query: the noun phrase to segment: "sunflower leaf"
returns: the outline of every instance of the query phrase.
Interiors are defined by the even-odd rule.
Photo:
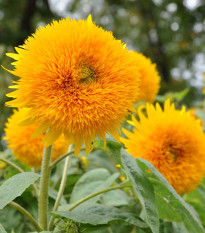
[[[101,190],[107,188],[116,180],[119,175],[120,174],[116,173],[112,175],[105,169],[100,168],[98,169],[94,169],[84,174],[78,181],[75,185],[71,195],[70,202],[71,203],[73,203],[90,194]],[[89,200],[85,203],[97,201],[100,197],[102,195],[98,195],[98,196],[91,199],[89,202]]]
[[[125,169],[127,176],[129,177],[133,187],[134,193],[136,194],[140,201],[142,205],[143,210],[145,214],[146,221],[149,225],[153,233],[158,233],[159,231],[159,221],[157,208],[155,198],[154,190],[152,185],[150,182],[143,173],[139,166],[137,162],[133,157],[123,150],[121,151],[122,157],[121,156],[122,162],[122,164]]]
[[[40,175],[32,172],[25,172],[13,176],[2,184],[0,187],[0,209],[2,209],[9,203],[17,197],[21,195],[26,189],[38,179],[39,179]]]
[[[0,233],[7,233],[2,225],[0,223]]]
[[[205,232],[199,219],[198,215],[194,209],[180,197],[168,182],[159,171],[156,170],[152,164],[147,161],[143,159],[140,158],[136,160],[139,166],[149,179],[153,185],[154,187],[155,194],[157,198],[158,202],[157,201],[158,205],[159,214],[160,218],[167,219],[171,221],[177,221],[183,223],[185,227],[189,233],[203,233]]]
[[[119,222],[123,222],[125,223],[134,225],[141,228],[147,228],[148,226],[147,224],[133,214],[132,213],[128,213],[114,207],[111,207],[99,204],[84,204],[83,206],[79,206],[74,209],[75,210],[69,211],[60,211],[53,213],[52,214],[58,217],[63,217],[71,219],[76,222],[85,224],[96,225],[101,225],[114,223]]]

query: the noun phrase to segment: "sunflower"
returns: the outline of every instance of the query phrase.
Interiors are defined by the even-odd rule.
[[[139,95],[136,100],[136,102],[140,101],[144,101],[153,102],[159,90],[160,86],[160,77],[156,68],[156,64],[153,64],[150,59],[146,57],[142,54],[134,51],[130,51],[134,57],[135,61],[136,61],[136,65],[138,68],[141,75],[140,90]]]
[[[42,141],[43,135],[39,136],[40,137],[32,138],[33,131],[34,133],[35,129],[36,131],[37,125],[20,126],[18,123],[24,116],[27,112],[27,109],[22,108],[22,109],[14,111],[13,115],[9,118],[7,123],[6,124],[5,132],[6,136],[4,138],[7,142],[8,143],[8,147],[12,150],[14,156],[23,163],[29,166],[30,167],[40,167],[41,165],[43,150],[43,146]],[[63,154],[67,152],[68,146],[68,145],[63,135],[61,135],[55,142],[53,146],[52,160],[56,159]]]
[[[120,122],[123,121],[129,112],[133,107],[133,102],[137,98],[139,87],[139,75],[135,60],[128,50],[122,42],[114,38],[111,32],[104,31],[93,23],[91,17],[86,20],[77,20],[63,19],[58,22],[56,21],[46,27],[42,27],[26,40],[24,45],[16,48],[17,54],[7,54],[16,60],[13,64],[15,67],[14,71],[9,71],[20,78],[13,87],[18,89],[8,95],[14,99],[7,104],[13,107],[25,107],[29,108],[29,113],[22,124],[29,124],[38,123],[39,127],[33,135],[38,136],[44,133],[49,129],[44,141],[46,147],[50,145],[63,133],[67,139],[69,144],[75,144],[75,156],[79,153],[83,141],[86,147],[86,154],[90,152],[91,144],[97,136],[106,141],[105,134],[109,132],[115,138],[119,141],[119,135],[117,130],[120,126]]]
[[[149,161],[160,171],[179,194],[186,193],[196,188],[196,187],[201,181],[205,172],[205,137],[199,120],[195,119],[190,113],[185,111],[185,107],[181,110],[176,110],[174,104],[170,104],[170,100],[167,100],[164,105],[164,112],[157,103],[155,108],[151,103],[146,105],[147,118],[142,112],[139,112],[139,122],[134,116],[130,122],[134,127],[133,132],[123,129],[124,133],[129,138],[121,140],[125,145],[126,149],[133,157],[137,158],[141,157]]]

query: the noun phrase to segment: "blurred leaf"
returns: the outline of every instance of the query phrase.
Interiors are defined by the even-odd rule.
[[[159,201],[161,198],[161,201],[157,203],[160,205],[158,207],[160,218],[169,219],[170,217],[174,218],[183,223],[189,233],[203,233],[205,232],[198,218],[197,214],[194,209],[183,200],[170,185],[167,180],[163,177],[163,175],[156,170],[152,164],[145,160],[140,158],[141,159],[137,159],[137,162],[141,168],[150,180],[154,186],[155,195],[156,195]],[[149,169],[152,172],[148,172]],[[175,212],[175,217],[173,215]]]
[[[112,190],[112,191],[105,193],[102,195],[103,201],[103,202],[105,205],[114,206],[118,206],[129,205],[129,201],[130,199],[129,197],[124,191],[120,190]]]
[[[186,202],[190,203],[197,211],[198,214],[202,222],[203,226],[205,226],[205,204],[204,206],[205,200],[205,188],[203,182],[197,189],[193,191],[186,195],[186,199],[185,197]]]
[[[53,213],[56,216],[63,217],[71,219],[76,222],[87,224],[96,225],[100,225],[113,223],[114,221],[128,223],[136,226],[142,228],[147,228],[148,226],[147,224],[133,214],[124,212],[116,208],[112,207],[110,207],[98,204],[84,204],[86,205],[76,207],[74,210],[70,211],[60,211]]]
[[[171,222],[161,221],[160,222],[160,229],[159,233],[173,233],[173,226]]]
[[[122,158],[121,156],[123,166],[125,169],[126,173],[130,179],[135,193],[139,199],[142,205],[143,210],[144,210],[146,221],[147,222],[154,233],[158,233],[159,231],[159,224],[158,213],[155,199],[154,190],[151,183],[150,182],[143,173],[139,167],[136,160],[129,154],[125,151],[121,149]]]
[[[18,227],[19,228],[15,230],[16,232],[17,233],[22,233],[25,225],[24,218],[24,216],[19,212],[15,209],[9,206],[7,206],[2,210],[0,210],[0,222],[4,227],[7,231],[11,232],[14,227],[15,229],[17,225]]]
[[[73,191],[72,191],[70,199],[70,203],[71,203],[75,202],[88,195],[95,192],[99,191],[108,187],[116,180],[119,175],[120,174],[116,173],[112,175],[105,169],[99,168],[100,169],[95,169],[88,172],[83,175],[78,181],[74,187]],[[98,195],[98,196],[91,199],[90,202],[97,201],[100,197],[101,195]],[[87,201],[88,203],[89,201],[89,200]]]
[[[194,112],[203,122],[204,124],[205,122],[205,111],[201,110],[197,110],[199,109],[195,110]]]
[[[89,163],[88,170],[96,169],[97,168],[102,168],[106,169],[111,173],[113,173],[117,171],[116,167],[115,166],[115,161],[113,161],[111,160],[111,156],[107,154],[107,153],[102,150],[94,150],[89,154],[88,159]]]
[[[49,193],[48,191],[49,197],[50,197],[54,199],[55,200],[56,200],[58,193],[56,190],[50,187],[49,188]],[[64,196],[62,196],[60,202],[61,206],[62,205],[68,204],[67,203],[65,199]]]
[[[53,233],[50,231],[41,231],[41,233]],[[37,232],[29,232],[32,233],[39,233]]]
[[[5,206],[17,197],[21,195],[25,190],[27,188],[37,180],[40,176],[41,175],[31,172],[24,172],[26,173],[21,173],[14,176],[9,179],[3,183],[0,187],[0,209],[4,208]]]
[[[176,233],[189,233],[189,231],[187,231],[187,230],[184,225],[184,224],[176,222],[174,222],[172,223],[173,227],[173,232]]]
[[[0,223],[0,233],[7,233],[2,225]]]
[[[156,96],[156,101],[161,102],[159,103],[163,103],[167,100],[166,99],[170,98],[172,102],[173,101],[176,100],[177,102],[181,102],[186,96],[189,92],[190,90],[189,88],[185,88],[184,90],[177,92],[169,92],[162,96],[163,95],[160,95]]]
[[[173,95],[173,98],[177,100],[179,102],[183,100],[189,92],[191,90],[189,88],[185,88],[185,89],[179,92],[175,92]]]
[[[118,143],[119,142],[107,140],[106,142],[106,145],[105,152],[107,152],[107,153],[112,155],[116,161],[120,162],[120,151],[122,147],[122,144]],[[102,140],[96,140],[94,146],[94,147],[99,149],[104,150],[104,141]],[[107,137],[110,135],[107,135],[106,138],[107,139]],[[109,138],[110,140],[110,137]]]

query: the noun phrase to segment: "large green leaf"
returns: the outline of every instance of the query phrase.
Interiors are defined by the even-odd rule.
[[[107,192],[102,195],[103,202],[105,205],[114,206],[118,206],[129,205],[130,199],[128,195],[123,191],[119,189],[120,190],[115,190]]]
[[[50,231],[41,231],[41,233],[53,233]],[[32,233],[39,233],[37,232],[29,232]]]
[[[205,193],[204,184],[202,183],[197,189],[193,191],[186,195],[185,201],[192,205],[197,211],[198,214],[200,218],[203,225],[204,227],[205,225],[205,204],[204,206],[205,200]]]
[[[54,189],[50,187],[49,188],[48,193],[49,197],[50,197],[55,200],[56,200],[58,193],[59,192]],[[60,202],[61,205],[66,205],[67,203],[66,198],[65,200],[64,196],[62,196]]]
[[[133,187],[133,189],[135,193],[139,199],[142,205],[143,210],[144,210],[146,221],[149,225],[152,230],[153,233],[158,233],[159,231],[159,221],[157,208],[155,199],[154,190],[152,185],[141,170],[136,160],[129,154],[123,150],[121,152],[122,156],[121,158],[122,160],[122,164],[128,177],[129,177]]]
[[[95,225],[99,225],[110,224],[114,222],[122,222],[134,225],[140,228],[146,228],[149,226],[139,218],[134,215],[135,214],[124,212],[116,208],[98,204],[84,204],[84,205],[76,207],[74,210],[70,211],[60,211],[53,213],[55,216],[68,218],[73,220],[73,221],[85,224]]]
[[[2,225],[0,223],[0,233],[7,233]]]
[[[27,188],[37,180],[40,176],[41,175],[31,172],[24,172],[26,173],[21,173],[14,176],[9,179],[3,183],[0,187],[0,209],[4,208],[5,206],[17,197],[21,195],[25,190]]]
[[[104,189],[110,186],[116,179],[119,175],[120,174],[116,173],[112,175],[105,169],[104,169],[98,168],[100,169],[95,169],[88,172],[83,175],[78,181],[74,187],[74,188],[71,195],[70,202],[71,203],[73,203],[81,199],[90,194]],[[97,201],[100,197],[100,195],[98,195],[98,196],[91,199],[90,201],[92,202]],[[90,200],[86,201],[89,202],[89,201]]]
[[[106,148],[104,148],[104,141],[102,140],[96,140],[94,146],[95,149],[100,149],[104,151],[104,149],[106,153],[111,155],[119,164],[120,162],[120,153],[122,146],[123,145],[115,141],[110,140],[111,138],[111,136],[110,135],[106,135]]]
[[[145,160],[141,159],[137,159],[137,161],[140,167],[144,172],[150,180],[154,186],[155,193],[158,198],[161,199],[160,204],[160,206],[158,206],[159,212],[161,218],[169,219],[171,214],[171,217],[174,217],[173,215],[174,213],[177,220],[183,223],[189,233],[203,233],[205,232],[201,224],[197,214],[194,209],[183,200],[170,185],[160,172],[157,171],[152,164]],[[149,170],[152,172],[147,172]]]

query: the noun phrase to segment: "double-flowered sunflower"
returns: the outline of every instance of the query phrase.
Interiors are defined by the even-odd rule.
[[[22,108],[22,109],[14,111],[13,115],[9,118],[7,124],[6,122],[5,135],[5,139],[8,143],[8,147],[12,150],[13,155],[24,164],[25,164],[31,167],[40,167],[41,165],[43,150],[43,145],[42,143],[43,135],[40,136],[35,138],[32,138],[32,134],[33,134],[37,127],[37,125],[20,126],[19,124],[18,124],[25,115],[27,113],[27,109]],[[65,139],[63,135],[61,135],[55,142],[53,146],[52,160],[56,159],[60,156],[67,152],[68,146]]]
[[[179,194],[186,193],[196,188],[196,187],[201,181],[205,172],[205,136],[199,119],[195,119],[189,112],[186,112],[184,108],[181,110],[176,110],[174,104],[170,104],[169,100],[165,102],[164,111],[161,108],[157,103],[155,108],[151,103],[146,105],[146,116],[141,112],[139,112],[139,121],[133,117],[131,123],[134,127],[133,132],[124,129],[123,131],[128,138],[122,140],[127,150],[133,157],[137,158],[141,157],[151,162],[167,179]]]
[[[128,50],[120,40],[116,40],[111,33],[104,30],[93,23],[91,17],[86,20],[77,20],[63,19],[58,22],[56,21],[46,27],[42,27],[26,40],[24,45],[16,48],[17,54],[7,54],[16,60],[14,63],[15,69],[11,72],[20,78],[13,87],[18,89],[8,95],[15,99],[8,103],[13,107],[26,107],[30,109],[26,118],[23,124],[29,124],[38,123],[39,127],[33,135],[37,136],[49,131],[44,139],[45,146],[49,146],[63,133],[67,139],[69,144],[75,144],[75,156],[79,153],[82,143],[85,143],[87,155],[89,153],[92,141],[98,136],[105,141],[105,133],[111,133],[115,138],[119,137],[117,130],[120,126],[120,122],[124,120],[126,116],[133,107],[133,103],[139,92],[139,75],[135,60]]]
[[[156,64],[152,63],[151,60],[142,54],[134,51],[130,51],[132,54],[135,60],[141,76],[140,77],[140,91],[138,96],[136,100],[136,102],[141,101],[153,102],[159,90],[160,86],[160,77],[156,68]]]

